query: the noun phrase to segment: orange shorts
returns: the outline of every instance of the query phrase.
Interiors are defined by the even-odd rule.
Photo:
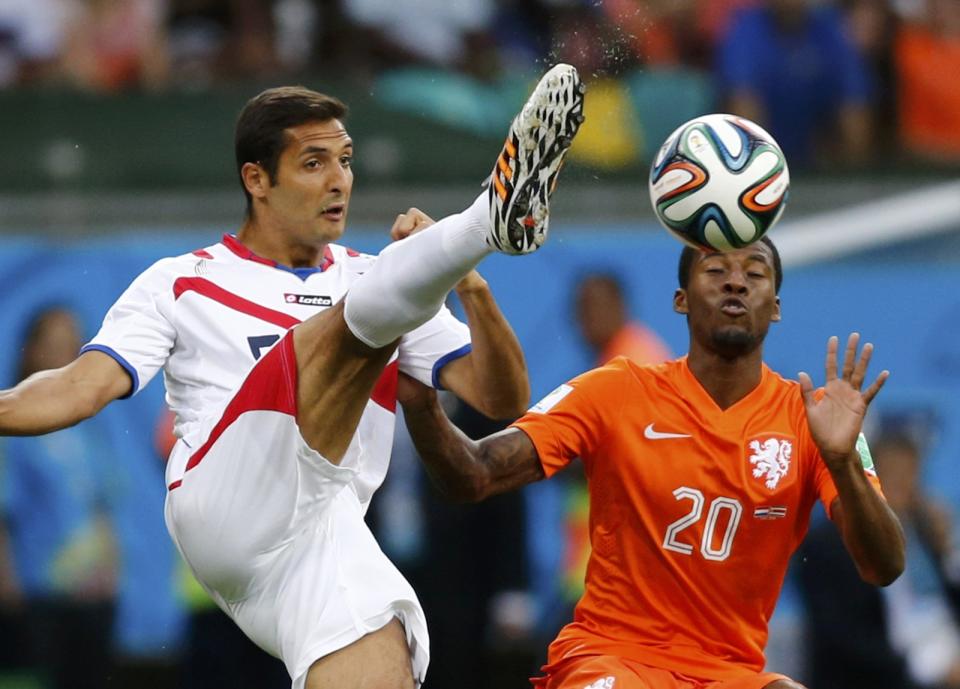
[[[546,676],[530,679],[536,689],[762,689],[776,680],[790,680],[785,675],[774,673],[758,673],[730,680],[719,681],[697,679],[663,669],[647,666],[634,661],[613,656],[583,656],[570,659],[548,669]]]

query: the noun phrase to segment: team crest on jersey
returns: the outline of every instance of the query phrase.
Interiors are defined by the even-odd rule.
[[[332,306],[332,297],[323,295],[303,295],[299,294],[285,293],[284,298],[285,302],[289,304],[298,304],[302,305],[327,307]]]
[[[585,686],[584,689],[614,689],[615,683],[615,677],[611,676],[606,676],[608,677],[601,678],[590,684]]]
[[[747,446],[750,452],[749,461],[752,466],[752,474],[754,478],[763,479],[765,487],[773,491],[783,478],[788,474],[793,450],[793,445],[790,440],[773,437],[752,439]]]

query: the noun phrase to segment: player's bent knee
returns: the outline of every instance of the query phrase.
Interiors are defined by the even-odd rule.
[[[765,685],[763,689],[807,689],[805,686],[792,680],[777,680],[769,684]]]

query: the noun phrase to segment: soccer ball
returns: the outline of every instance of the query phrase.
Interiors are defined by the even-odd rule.
[[[755,123],[740,117],[724,114],[710,114],[693,119],[680,126],[666,140],[652,164],[649,182],[650,197],[657,217],[667,230],[690,246],[709,251],[727,251],[746,246],[760,239],[778,220],[784,209],[789,187],[789,174],[783,153],[773,138]]]

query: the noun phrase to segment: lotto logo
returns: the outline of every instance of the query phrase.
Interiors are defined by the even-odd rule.
[[[332,305],[332,297],[323,295],[303,295],[288,293],[284,293],[285,302],[291,304],[297,304],[311,306],[317,306],[328,307]]]
[[[611,676],[607,676],[607,677],[599,679],[592,683],[584,687],[584,689],[613,689],[615,684],[615,677]]]

